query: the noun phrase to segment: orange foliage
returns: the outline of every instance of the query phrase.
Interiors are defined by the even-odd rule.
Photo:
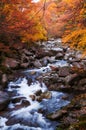
[[[70,43],[69,45],[72,47],[74,47],[78,49],[80,49],[84,51],[86,51],[86,5],[85,0],[60,0],[62,1],[57,1],[57,12],[58,10],[57,14],[59,14],[59,18],[57,18],[57,22],[61,24],[63,26],[58,26],[57,30],[59,31],[59,30],[64,32],[63,35],[63,42],[66,43]]]
[[[70,42],[70,46],[75,47],[82,50],[86,51],[86,5],[85,0],[45,0],[41,0],[37,3],[30,2],[32,1],[30,0],[9,0],[11,1],[5,0],[0,0],[0,41],[6,43],[13,43],[13,42],[21,40],[22,42],[35,41],[42,40],[46,40],[46,33],[48,37],[62,37],[63,35],[63,43]]]
[[[26,42],[31,40],[33,41],[41,39],[45,39],[46,32],[43,28],[42,30],[43,27],[39,19],[39,17],[35,17],[35,18],[33,17],[35,13],[36,8],[35,3],[32,3],[31,0],[24,0],[26,1],[19,0],[15,0],[9,1],[5,0],[1,0],[0,3],[0,41],[6,43],[12,43],[18,40],[18,41],[22,40],[24,43],[24,41]],[[37,36],[35,39],[35,35],[37,35]]]
[[[73,47],[77,48],[78,49],[82,49],[80,50],[86,51],[86,5],[85,0],[59,0],[55,1],[51,0],[47,0],[46,5],[46,12],[44,18],[44,24],[46,25],[44,25],[47,30],[48,34],[48,36],[57,37],[62,36],[63,38],[63,42],[66,43],[70,43],[70,46]]]

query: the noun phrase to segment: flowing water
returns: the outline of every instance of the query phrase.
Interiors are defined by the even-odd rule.
[[[8,85],[7,91],[10,95],[12,100],[9,105],[6,111],[0,117],[0,130],[55,130],[57,125],[58,125],[58,122],[52,121],[46,118],[46,114],[53,112],[68,104],[70,102],[66,100],[64,100],[62,98],[65,94],[61,92],[53,91],[51,91],[51,98],[47,99],[43,98],[40,102],[36,100],[36,98],[35,96],[33,100],[31,96],[34,96],[38,91],[42,93],[43,93],[49,90],[48,89],[46,85],[42,82],[37,81],[36,78],[37,77],[43,73],[45,73],[52,70],[50,69],[49,65],[47,67],[43,67],[39,69],[27,70],[22,72],[20,72],[24,74],[24,77],[20,77],[14,81],[10,82]],[[64,61],[62,60],[60,61],[55,61],[53,64],[60,66],[66,65],[68,64]],[[30,84],[29,85],[28,81],[31,80]]]

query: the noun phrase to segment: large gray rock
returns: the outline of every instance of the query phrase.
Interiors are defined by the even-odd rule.
[[[0,91],[0,111],[5,109],[8,105],[10,100],[9,96],[6,92]]]
[[[35,60],[37,61],[33,61],[35,62],[33,63],[35,67],[38,67],[36,68],[42,67],[42,65],[40,61],[39,60]]]

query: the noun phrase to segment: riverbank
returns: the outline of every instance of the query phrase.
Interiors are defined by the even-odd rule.
[[[1,52],[0,58],[1,62],[0,63],[0,78],[1,76],[0,85],[1,83],[0,88],[1,92],[5,90],[7,86],[8,82],[12,81],[16,79],[20,76],[23,77],[23,73],[17,73],[22,70],[33,69],[31,73],[32,76],[35,72],[34,68],[36,68],[41,69],[39,68],[44,67],[49,66],[46,68],[51,70],[52,71],[48,71],[40,76],[41,75],[37,76],[37,80],[40,82],[44,82],[48,88],[49,90],[56,91],[65,92],[70,94],[74,96],[70,104],[65,107],[62,107],[62,109],[54,112],[46,116],[51,120],[59,121],[59,123],[61,123],[59,128],[56,129],[59,130],[75,130],[81,130],[81,129],[85,130],[86,122],[86,57],[82,58],[82,52],[71,49],[67,46],[62,46],[61,44],[61,40],[59,39],[55,39],[57,40],[51,41],[43,42],[40,46],[38,42],[35,46],[29,46],[29,47],[25,45],[19,46],[21,45],[15,44],[14,46],[5,48],[3,45],[4,49],[0,47],[0,54]],[[1,111],[5,109],[10,99],[9,94],[7,100],[3,101],[4,103],[1,102],[3,106],[1,110]],[[69,97],[65,96],[62,98],[65,100]],[[28,83],[29,84],[33,81],[29,80]],[[0,94],[3,95],[3,94],[4,93]],[[7,94],[5,97],[6,98]]]

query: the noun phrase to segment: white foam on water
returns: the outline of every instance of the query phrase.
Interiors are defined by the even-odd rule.
[[[51,68],[49,66],[48,64],[48,66],[39,68],[40,69],[34,69],[23,71],[26,72],[34,72],[45,73],[51,71]]]
[[[13,111],[11,115],[12,116],[19,116],[23,117],[24,116],[22,115],[26,116],[30,113],[27,112],[29,112],[33,110],[37,110],[42,107],[39,102],[35,101],[31,101],[33,100],[28,96],[32,95],[39,90],[41,90],[43,92],[47,90],[47,89],[44,83],[43,82],[41,86],[39,82],[36,82],[32,84],[29,86],[28,87],[27,81],[26,77],[25,79],[24,77],[20,83],[16,82],[15,84],[15,82],[11,82],[9,85],[9,87],[18,85],[19,86],[21,87],[17,88],[17,93],[21,96],[26,97],[26,99],[30,102],[30,106],[23,108],[22,108],[18,110]],[[12,92],[14,90],[14,89],[15,88],[11,88],[9,89],[13,89]],[[28,114],[25,115],[25,113],[28,113]],[[9,107],[12,107],[12,103],[11,106]]]
[[[7,128],[6,123],[8,119],[3,117],[0,117],[0,130],[5,130],[6,126]]]
[[[44,114],[38,113],[39,108],[40,109],[44,110],[42,109],[45,107],[47,111],[49,108],[46,107],[50,107],[50,109],[54,109],[53,108],[54,103],[55,104],[59,107],[60,106],[61,108],[62,103],[59,103],[61,99],[60,97],[64,94],[60,92],[57,92],[53,91],[52,94],[52,99],[44,99],[46,103],[45,103],[43,104],[35,100],[35,101],[32,100],[30,96],[35,94],[37,91],[41,90],[43,92],[47,91],[47,88],[45,84],[43,83],[41,83],[37,81],[34,82],[30,85],[28,85],[28,82],[29,78],[28,80],[25,78],[20,78],[16,81],[12,82],[9,83],[8,87],[8,91],[10,92],[14,92],[16,93],[13,98],[24,97],[25,99],[25,100],[29,101],[30,105],[26,107],[20,108],[22,109],[12,110],[10,113],[10,117],[17,119],[21,119],[26,120],[32,122],[32,124],[37,124],[37,128],[33,127],[35,125],[30,126],[26,126],[19,124],[15,124],[15,122],[14,121],[14,125],[10,126],[6,126],[6,124],[5,124],[7,120],[6,118],[1,118],[3,123],[1,124],[0,124],[3,129],[1,130],[14,130],[20,128],[24,129],[25,130],[54,130],[54,129],[55,126],[51,126],[54,124],[50,122],[52,121],[47,120],[43,115]],[[40,73],[45,73],[51,70],[50,68],[50,64],[49,63],[47,67],[43,67],[39,69],[36,69],[24,71],[25,73],[30,74],[29,72],[34,71]],[[17,103],[11,103],[9,104],[9,108],[14,108],[16,104],[17,105],[21,105],[22,101],[22,98],[21,101]],[[62,63],[58,61],[58,64],[56,61],[55,65],[60,65],[60,67],[63,63],[64,65],[64,60]],[[66,104],[69,102],[66,103],[66,100],[63,104],[65,105]],[[44,104],[47,106],[43,106]],[[51,103],[49,104],[45,104],[48,103]],[[47,101],[49,100],[49,102]],[[55,109],[57,109],[56,107]]]
[[[37,110],[43,106],[41,105],[40,104],[40,103],[36,101],[34,102],[33,102],[30,106],[22,108],[18,110],[13,111],[11,115],[12,116],[21,116],[21,117],[25,116],[25,113],[27,117],[27,114],[26,113],[30,112],[34,110],[34,111]]]
[[[66,66],[68,66],[68,63],[66,61],[62,60],[59,61],[59,59],[57,62],[53,63],[53,65],[61,67]]]
[[[34,128],[36,127],[32,127],[21,125],[19,123],[11,126],[6,127],[8,128],[1,129],[4,130],[17,130],[15,129],[19,130],[17,129],[30,130],[42,130],[42,129],[38,127]]]
[[[18,92],[21,96],[22,95],[28,99],[28,96],[34,94],[36,91],[41,90],[43,93],[47,88],[44,86],[41,87],[39,82],[34,82],[36,83],[29,85],[31,86],[28,86],[27,81],[25,78],[20,85],[22,87],[18,88]],[[23,81],[26,80],[26,82]]]
[[[50,72],[51,70],[51,69],[50,65],[53,65],[63,67],[64,66],[68,66],[68,65],[67,61],[63,60],[55,60],[54,64],[53,61],[51,64],[49,63],[46,67],[42,67],[38,69],[28,70],[24,71],[25,73],[32,72],[39,72],[40,74],[43,73]]]
[[[29,121],[27,122],[32,121],[35,125],[35,123],[39,126],[41,130],[48,130],[50,128],[52,130],[54,130],[52,127],[50,122],[48,121],[46,121],[45,117],[40,113],[37,112],[31,113],[27,111],[24,112],[24,111],[20,113],[15,113],[17,114],[16,117],[17,119],[21,119],[22,117],[22,120],[25,119]],[[30,126],[30,128],[31,128],[31,127]],[[37,130],[38,130],[38,129],[37,128]]]
[[[59,51],[63,51],[63,49],[59,47],[58,48],[54,48],[54,47],[50,50]]]
[[[21,87],[17,88],[16,88],[18,94],[21,94],[19,95],[26,97],[30,102],[31,100],[32,99],[28,96],[32,95],[39,90],[41,90],[43,92],[47,90],[47,88],[44,83],[41,83],[41,85],[38,81],[34,83],[33,83],[29,86],[27,82],[28,82],[26,78],[23,78],[21,82],[19,83],[14,82],[10,82],[9,86],[8,91],[12,91],[16,89],[14,88],[11,88],[11,86],[16,86],[17,85]]]
[[[11,101],[10,104],[9,103],[8,108],[14,108],[15,107],[13,103]]]
[[[64,94],[62,92],[52,91],[52,96],[54,97],[58,96],[62,96]]]

